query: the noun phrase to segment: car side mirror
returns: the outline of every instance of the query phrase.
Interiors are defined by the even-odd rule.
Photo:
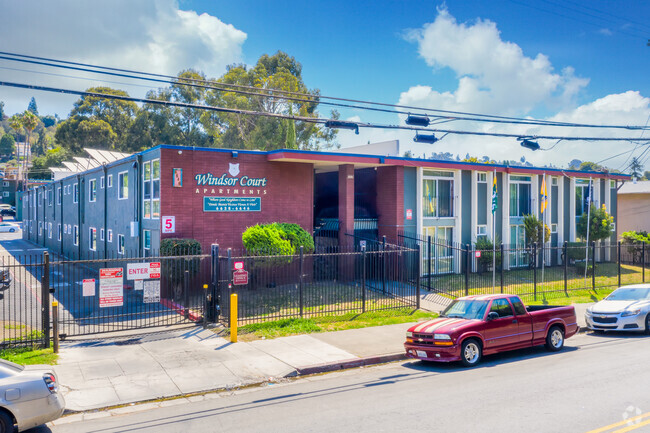
[[[490,312],[488,315],[487,320],[489,321],[494,320],[499,318],[499,314],[496,312]]]

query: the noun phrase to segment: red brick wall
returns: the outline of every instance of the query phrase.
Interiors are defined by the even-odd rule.
[[[241,237],[246,228],[259,223],[280,222],[297,223],[311,234],[313,230],[313,164],[278,162],[268,162],[266,155],[239,153],[237,158],[233,158],[231,152],[225,152],[192,150],[188,148],[179,155],[179,149],[161,149],[161,216],[175,216],[176,234],[161,234],[161,238],[194,238],[201,242],[203,253],[209,252],[211,243],[218,243],[221,249],[230,248],[239,249],[243,247]],[[240,172],[236,177],[247,176],[251,178],[267,178],[267,187],[260,187],[197,186],[195,175],[210,173],[216,178],[229,171],[229,163],[239,163]],[[242,197],[261,197],[261,212],[203,212],[203,196]],[[173,168],[183,168],[183,187],[172,187]]]
[[[397,243],[398,230],[403,229],[404,215],[404,170],[402,166],[389,166],[387,167],[379,167],[377,173],[377,202],[378,224],[378,233],[380,237],[386,236],[389,243]]]

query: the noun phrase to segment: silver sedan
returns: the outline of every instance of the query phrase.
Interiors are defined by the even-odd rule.
[[[63,414],[65,403],[63,398],[58,392],[57,379],[52,371],[42,366],[30,366],[26,367],[4,360],[0,360],[0,433],[13,432],[16,425],[20,432],[56,419]]]
[[[638,284],[618,288],[603,300],[588,308],[585,315],[587,325],[590,329],[598,331],[645,331],[650,334],[650,284]]]

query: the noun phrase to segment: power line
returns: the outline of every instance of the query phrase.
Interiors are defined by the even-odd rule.
[[[584,124],[520,118],[441,110],[357,100],[339,98],[273,89],[266,89],[249,86],[236,85],[229,83],[220,83],[216,84],[212,81],[192,78],[182,78],[159,74],[74,62],[0,51],[0,59],[73,70],[161,83],[237,93],[260,97],[275,98],[285,94],[307,96],[307,99],[285,96],[279,98],[301,102],[373,111],[405,115],[411,113],[397,110],[327,102],[322,101],[322,99],[329,99],[366,104],[420,110],[426,113],[433,112],[476,117],[454,117],[435,115],[430,116],[443,121],[452,121],[459,120],[497,123],[568,127],[601,128],[636,130],[643,127],[631,125],[604,125]],[[66,66],[43,62],[44,61],[76,66]],[[229,87],[243,88],[248,90],[234,90]],[[150,77],[140,77],[128,74],[146,75]],[[268,92],[271,94],[263,94],[258,92]],[[21,58],[6,57],[7,55]],[[197,82],[210,84],[196,84]],[[96,70],[87,68],[103,69]]]
[[[289,115],[231,108],[184,103],[144,98],[131,97],[51,87],[10,82],[0,81],[0,86],[6,86],[10,87],[90,97],[128,101],[148,104],[178,107],[245,115],[260,116],[321,124],[328,122],[336,122],[336,119],[328,119]],[[450,130],[434,128],[427,128],[399,125],[387,125],[370,123],[346,121],[345,123],[355,125],[360,128],[392,129],[463,135],[509,138],[522,138],[521,134],[497,133],[459,130]],[[621,141],[638,142],[635,137],[594,137],[526,135],[522,137],[533,140],[545,139],[552,140],[581,141]],[[650,139],[641,141],[650,142]]]

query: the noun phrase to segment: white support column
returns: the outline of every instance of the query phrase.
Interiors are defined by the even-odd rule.
[[[531,214],[539,218],[539,197],[540,193],[539,180],[539,175],[531,175]]]
[[[594,196],[593,201],[596,208],[600,208],[600,198],[601,180],[600,178],[596,178],[592,180],[594,188],[593,191]],[[602,248],[597,248],[596,252],[597,251],[595,259],[598,262],[602,261],[602,254],[599,254],[602,252]],[[599,246],[604,244],[599,242]]]
[[[471,243],[474,244],[477,239],[477,234],[476,236],[478,221],[478,183],[477,178],[479,172],[471,171],[472,180],[471,183],[471,205],[470,207],[471,219],[470,223],[471,227]]]
[[[498,192],[502,199],[502,241],[508,248],[511,241],[510,236],[509,195],[510,191],[509,184],[509,173],[502,173],[502,190]],[[509,254],[504,254],[505,257],[502,258],[504,269],[509,271]]]
[[[423,220],[422,197],[422,191],[423,167],[417,167],[416,172],[416,210],[415,208],[416,216],[416,227],[417,235],[421,235],[423,231]]]
[[[604,179],[604,187],[605,199],[604,203],[607,212],[611,214],[611,188],[610,183],[612,182],[608,179]],[[605,249],[605,261],[609,262],[611,259],[611,239],[607,239],[605,242],[608,248]]]
[[[494,242],[492,230],[493,225],[492,202],[492,191],[494,180],[495,174],[493,170],[487,173],[486,181],[487,179],[487,191],[486,195],[487,205],[486,203],[487,217],[486,221],[487,223],[487,229],[489,233],[488,236]]]
[[[552,205],[553,201],[552,184],[551,177],[553,176],[546,174],[545,179],[547,188],[547,206],[543,215],[544,217],[544,223],[551,229],[552,219],[551,217],[553,208]],[[545,259],[549,266],[551,265],[551,248],[548,248],[545,253]],[[552,247],[552,234],[551,236],[551,240],[547,246]]]
[[[455,224],[453,230],[453,239],[455,243],[460,244],[463,242],[462,237],[462,171],[458,170],[454,172],[453,198],[454,202],[454,216]],[[454,261],[454,272],[460,274],[462,258]]]
[[[569,242],[575,242],[576,238],[576,226],[575,222],[576,213],[575,215],[576,201],[576,181],[574,177],[571,177],[569,183],[570,183],[569,194],[569,225],[570,223],[569,232]]]
[[[558,240],[558,247],[562,247],[565,239],[564,234],[564,215],[565,207],[564,192],[565,180],[564,176],[558,176],[558,201],[557,199],[558,206],[557,212],[558,218],[557,226]],[[561,250],[558,250],[558,263],[561,263]]]

